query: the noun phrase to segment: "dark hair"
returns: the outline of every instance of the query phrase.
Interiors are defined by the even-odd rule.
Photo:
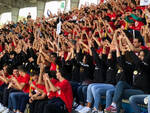
[[[44,72],[45,73],[47,73],[50,78],[54,77],[52,76],[49,68],[50,67],[45,67]]]
[[[142,10],[140,9],[138,9],[138,11],[140,14],[141,16],[142,14]]]
[[[10,54],[11,55],[16,55],[16,52],[15,51],[11,51]]]
[[[112,19],[108,16],[105,16],[104,19],[105,21],[106,19],[109,23],[111,20]]]
[[[131,0],[131,2],[135,5],[136,5],[136,1],[135,0]]]
[[[3,66],[4,67],[9,65],[7,64],[6,62]]]
[[[67,74],[66,76],[67,70],[63,67],[61,68],[60,69],[59,67],[58,72],[60,72],[61,76],[65,78],[66,80],[67,78]]]
[[[129,39],[134,37],[133,36],[128,30],[123,30],[123,31],[125,34]]]
[[[85,56],[86,60],[86,64],[90,65],[90,67],[93,63],[93,57],[88,54],[83,55]]]
[[[34,75],[39,76],[39,72],[34,70],[30,73],[30,76],[36,76]]]
[[[53,52],[53,53],[50,54],[52,55],[56,58],[57,58],[57,54]]]
[[[12,75],[13,71],[13,70],[12,66],[8,66],[6,70],[8,74],[8,75]]]
[[[102,37],[102,41],[108,40],[111,44],[111,42],[112,40],[107,36],[106,37]]]
[[[21,65],[22,66],[18,66],[18,70],[19,70],[26,73],[27,72],[25,67]]]
[[[144,42],[142,38],[140,37],[136,37],[134,38],[139,40],[137,41],[142,44],[140,45],[144,45]]]

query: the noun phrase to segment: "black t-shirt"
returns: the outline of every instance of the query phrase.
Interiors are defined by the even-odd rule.
[[[30,19],[31,17],[31,15],[29,15],[28,14],[27,19]]]

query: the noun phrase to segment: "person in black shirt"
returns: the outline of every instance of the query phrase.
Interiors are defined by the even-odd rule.
[[[31,13],[29,11],[27,18],[27,19],[31,19]]]
[[[106,45],[103,45],[103,49],[101,59],[99,56],[96,52],[94,48],[92,47],[91,49],[94,60],[96,64],[94,72],[94,82],[96,83],[93,83],[89,85],[88,84],[87,95],[87,103],[88,101],[87,107],[84,108],[78,111],[82,113],[84,110],[84,112],[88,112],[91,111],[90,107],[92,106],[92,102],[94,98],[94,111],[92,112],[99,112],[97,111],[102,109],[99,109],[99,104],[101,104],[101,96],[105,94],[108,89],[114,89],[114,88],[113,84],[107,84],[103,83],[105,82],[107,67],[107,63],[106,65],[107,58],[106,54],[107,42]]]
[[[128,98],[133,95],[143,94],[149,92],[149,87],[150,89],[149,82],[150,78],[149,78],[148,74],[149,75],[150,66],[149,65],[150,55],[148,50],[141,50],[138,56],[133,52],[131,50],[129,46],[127,46],[128,53],[130,57],[132,60],[132,68],[130,67],[126,67],[126,68],[133,69],[132,74],[132,78],[130,77],[128,78],[131,78],[130,82],[124,81],[122,81],[122,80],[117,83],[114,95],[112,104],[104,110],[107,112],[117,112],[119,110],[120,106],[117,106],[121,101],[122,98]],[[125,73],[125,77],[130,76],[129,73]],[[117,51],[119,52],[119,50],[117,47]],[[128,72],[130,72],[129,70]],[[132,79],[132,83],[131,81]]]

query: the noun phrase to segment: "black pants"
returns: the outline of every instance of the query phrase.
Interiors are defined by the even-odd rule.
[[[2,103],[3,97],[3,93],[5,88],[7,88],[7,85],[6,84],[2,84],[0,87],[0,103]]]
[[[44,106],[48,103],[48,99],[43,99],[45,100],[36,100],[29,104],[30,112],[31,113],[43,113]]]
[[[43,113],[68,113],[67,109],[66,108],[65,103],[59,98],[54,98],[50,100],[47,102],[49,103],[44,106],[44,110]]]
[[[12,88],[8,89],[7,88],[6,86],[4,89],[2,101],[3,105],[7,107],[8,106],[8,102],[9,94],[12,92],[16,92],[20,91]]]
[[[81,83],[72,81],[70,81],[71,87],[72,85],[73,96],[78,104],[80,104],[80,100],[78,96],[78,87],[79,87]]]
[[[29,104],[29,109],[30,113],[35,113],[34,110],[36,108],[35,105],[37,101],[36,99],[34,102],[33,100],[33,102]]]

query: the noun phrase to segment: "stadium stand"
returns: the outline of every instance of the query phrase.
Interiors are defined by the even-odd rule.
[[[39,17],[35,20],[30,19],[32,15],[28,15],[27,19],[14,23],[13,22],[3,26],[0,30],[0,109],[0,113],[69,113],[73,112],[84,113],[133,113],[150,112],[150,83],[149,85],[150,77],[150,29],[150,6],[140,6],[140,0],[110,0],[105,3],[102,2],[98,5],[91,4],[90,6],[82,5],[80,9],[75,9],[67,13],[60,12],[56,15],[49,14],[49,18]]]

